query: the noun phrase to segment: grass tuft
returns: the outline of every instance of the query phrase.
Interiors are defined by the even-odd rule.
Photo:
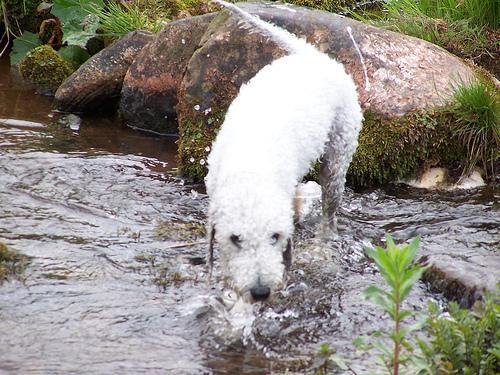
[[[484,66],[495,74],[499,73],[500,69],[497,56],[500,49],[500,33],[499,29],[500,11],[497,0],[389,0],[383,3],[381,13],[367,12],[363,13],[348,11],[349,15],[364,22],[423,39],[432,43],[436,44],[461,57],[470,59],[479,64]]]
[[[457,120],[454,125],[454,133],[459,139],[462,145],[466,147],[468,155],[468,161],[463,171],[463,175],[469,175],[476,164],[480,164],[487,175],[495,176],[496,165],[499,158],[500,142],[500,108],[498,91],[493,87],[481,82],[477,82],[470,85],[463,85],[458,88],[454,96],[455,106],[453,110],[456,116]]]
[[[416,1],[412,0],[390,0],[385,3],[384,7],[390,16],[395,18],[402,13],[418,17],[423,16],[443,20],[447,22],[453,22],[467,20],[470,27],[483,27],[498,28],[499,16],[500,9],[496,0],[420,0]]]
[[[161,8],[158,0],[148,2],[148,8],[142,8],[135,2],[127,5],[123,5],[113,2],[109,2],[103,10],[94,6],[93,13],[99,17],[101,27],[105,35],[112,38],[119,38],[134,30],[145,30],[153,32],[158,32],[169,18],[168,12]]]

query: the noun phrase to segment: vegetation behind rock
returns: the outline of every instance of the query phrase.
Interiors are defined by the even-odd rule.
[[[374,25],[420,38],[441,46],[456,55],[470,60],[486,68],[499,78],[500,74],[500,8],[497,0],[400,0],[396,1],[382,2],[383,12],[379,13],[349,12],[353,17]]]

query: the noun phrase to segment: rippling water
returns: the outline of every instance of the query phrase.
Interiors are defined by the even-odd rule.
[[[205,277],[203,227],[206,198],[201,187],[187,185],[175,177],[175,140],[152,138],[120,127],[111,119],[86,119],[81,122],[50,112],[50,101],[17,84],[8,76],[4,60],[0,66],[0,118],[32,121],[40,125],[0,125],[0,240],[31,258],[31,263],[23,275],[0,286],[0,373],[28,374],[109,373],[149,373],[196,374],[201,373],[260,374],[289,369],[303,372],[310,368],[312,355],[324,341],[347,356],[355,356],[351,341],[356,336],[386,326],[387,322],[380,312],[358,296],[371,283],[380,283],[380,278],[362,255],[362,244],[379,243],[385,232],[390,232],[400,242],[421,234],[423,251],[429,252],[452,248],[458,252],[476,248],[498,251],[500,222],[496,192],[492,187],[456,193],[433,193],[399,186],[363,192],[347,192],[339,223],[341,236],[336,242],[325,245],[313,237],[315,217],[298,233],[295,260],[288,287],[271,305],[235,306],[228,312],[220,301],[224,296],[216,282],[207,287]],[[424,309],[429,298],[440,298],[419,284],[408,303],[417,310]],[[357,358],[359,369],[367,359]]]

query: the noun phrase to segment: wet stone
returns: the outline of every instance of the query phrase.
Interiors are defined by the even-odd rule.
[[[55,94],[54,105],[56,109],[66,112],[83,112],[87,113],[95,111],[106,112],[114,109],[120,94],[124,77],[129,67],[137,55],[145,45],[151,41],[153,34],[145,31],[133,31],[86,61],[78,70],[62,83]]]
[[[192,17],[169,23],[155,37],[137,56],[124,78],[119,107],[120,114],[126,125],[143,130],[147,130],[162,134],[168,134],[177,133],[177,119],[175,107],[177,103],[177,92],[188,62],[196,49],[206,28],[215,15],[214,13],[196,17]]]
[[[424,280],[430,285],[433,290],[443,293],[447,299],[457,301],[463,307],[470,308],[474,303],[483,296],[486,291],[490,292],[494,292],[500,279],[500,258],[497,253],[478,249],[474,249],[473,253],[468,255],[458,252],[446,254],[431,254],[426,257],[426,261],[433,266],[425,273]]]

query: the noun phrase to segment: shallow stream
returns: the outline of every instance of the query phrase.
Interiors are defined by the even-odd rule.
[[[6,60],[0,60],[0,119],[30,120],[32,124],[0,121],[0,241],[32,258],[23,275],[0,285],[0,374],[119,374],[123,373],[172,374],[263,374],[283,371],[288,368],[303,373],[310,370],[313,356],[322,342],[327,342],[346,357],[356,357],[356,368],[363,369],[366,358],[357,356],[351,343],[352,338],[388,326],[381,312],[360,298],[359,293],[371,283],[380,283],[380,279],[362,253],[363,244],[378,243],[388,231],[400,242],[421,235],[425,252],[446,248],[462,251],[477,247],[498,252],[500,219],[494,190],[490,187],[454,193],[427,192],[402,186],[391,186],[383,190],[347,193],[339,220],[340,238],[328,247],[313,238],[315,217],[298,232],[295,259],[288,287],[273,303],[231,314],[222,308],[218,283],[207,286],[203,226],[207,201],[201,186],[189,186],[175,176],[175,139],[152,137],[119,127],[113,119],[80,119],[51,113],[51,99],[36,95],[10,77]],[[421,283],[412,293],[409,305],[418,310],[424,309],[429,298],[441,299]]]

